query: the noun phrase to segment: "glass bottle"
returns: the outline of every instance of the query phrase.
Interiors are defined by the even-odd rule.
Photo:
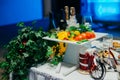
[[[62,8],[60,11],[61,15],[60,13],[61,17],[59,23],[60,30],[65,30],[67,26],[66,18],[66,14],[64,10]]]
[[[51,29],[55,29],[56,31],[56,26],[55,21],[53,15],[54,14],[50,12],[49,15],[49,22],[48,31],[53,30]]]

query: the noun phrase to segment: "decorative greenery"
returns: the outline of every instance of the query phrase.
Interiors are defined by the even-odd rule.
[[[47,33],[42,31],[42,29],[37,30],[33,30],[32,27],[28,26],[27,27],[24,23],[20,23],[16,25],[21,27],[23,28],[19,30],[18,35],[15,39],[11,40],[8,45],[7,44],[5,48],[8,50],[6,55],[5,56],[5,61],[1,62],[0,64],[0,68],[4,69],[4,71],[2,79],[5,80],[9,80],[8,77],[9,79],[9,75],[12,71],[13,75],[13,80],[28,80],[28,75],[30,67],[35,66],[39,63],[41,63],[45,61],[46,61],[46,56],[47,48],[48,46],[46,41],[41,38],[47,35]]]
[[[59,64],[58,63],[63,61],[63,58],[66,50],[67,44],[60,42],[59,43],[55,43],[54,45],[48,47],[48,48],[47,52],[46,57],[48,57],[48,59],[50,62],[51,63],[55,65]]]
[[[66,47],[67,45],[63,43],[60,43],[52,41],[48,41],[43,39],[44,36],[49,36],[51,38],[56,38],[56,36],[61,39],[62,37],[62,40],[65,36],[65,39],[73,37],[71,38],[73,38],[81,32],[91,31],[91,29],[86,27],[87,26],[81,25],[81,29],[77,28],[71,27],[65,31],[59,32],[55,31],[48,33],[49,32],[45,32],[41,29],[37,30],[33,30],[34,25],[30,26],[26,26],[23,22],[20,23],[16,25],[22,28],[18,31],[18,36],[17,36],[12,40],[10,41],[8,45],[6,45],[7,52],[5,56],[5,61],[1,62],[0,65],[0,69],[1,67],[4,71],[2,79],[5,80],[9,80],[9,74],[12,73],[13,73],[13,80],[29,80],[28,77],[30,67],[35,66],[40,63],[45,62],[47,61],[52,63],[52,64],[56,65],[63,60],[64,54],[66,50]],[[35,24],[35,20],[34,22],[31,24]],[[74,30],[74,34],[73,32]],[[75,35],[72,35],[73,34]],[[72,39],[71,40],[72,42]]]
[[[73,26],[68,27],[66,30],[69,31],[76,31],[76,30],[81,32],[81,33],[89,31],[89,32],[93,31],[89,25],[81,24],[79,24],[79,27]]]

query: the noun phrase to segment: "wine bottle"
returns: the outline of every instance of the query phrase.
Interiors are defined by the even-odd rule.
[[[56,30],[57,26],[56,28],[55,20],[53,15],[54,14],[50,12],[49,15],[49,24],[48,31],[52,30]]]
[[[70,10],[71,16],[75,16],[75,7],[70,7]]]
[[[65,30],[67,26],[67,25],[65,17],[65,12],[62,8],[60,11],[61,15],[60,13],[61,17],[59,23],[60,30]]]
[[[67,6],[64,7],[65,11],[65,17],[66,21],[69,20],[69,7]]]
[[[69,22],[69,26],[73,26],[78,27],[78,26],[76,18],[76,14],[75,7],[70,7],[70,17]]]

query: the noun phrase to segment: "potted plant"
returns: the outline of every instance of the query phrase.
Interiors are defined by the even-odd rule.
[[[30,67],[35,66],[39,63],[41,63],[47,60],[45,59],[47,58],[45,58],[47,50],[46,48],[47,46],[47,42],[41,38],[45,36],[46,36],[46,32],[42,31],[42,29],[37,30],[33,30],[33,28],[29,26],[27,26],[22,22],[16,25],[22,27],[18,32],[18,36],[17,36],[8,43],[5,47],[7,51],[6,55],[4,57],[5,59],[6,60],[0,63],[0,69],[1,67],[4,71],[2,79],[5,80],[9,80],[9,74],[12,73],[13,80],[29,80],[28,77]]]

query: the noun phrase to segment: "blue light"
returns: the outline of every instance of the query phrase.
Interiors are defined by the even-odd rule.
[[[117,7],[113,7],[105,6],[100,5],[98,8],[94,8],[96,9],[95,12],[96,10],[96,15],[103,16],[115,14],[118,14],[119,9],[118,11]]]
[[[85,3],[86,4],[82,7],[82,11],[81,11],[83,15],[84,15],[86,12],[88,16],[89,15],[94,16],[92,17],[96,20],[107,21],[117,21],[118,22],[119,21],[120,23],[120,17],[119,19],[120,15],[120,0],[83,0],[81,1]]]
[[[113,2],[120,2],[120,0],[88,0],[88,2],[108,2],[106,3]]]
[[[102,19],[103,17],[104,19],[105,20],[110,20],[110,19],[114,20],[118,20],[118,16],[116,16],[120,14],[119,7],[119,3],[115,2],[109,2],[105,0],[104,1],[106,2],[102,3],[104,2],[96,2],[96,4],[94,4],[94,8],[95,6],[94,10],[96,18]]]

